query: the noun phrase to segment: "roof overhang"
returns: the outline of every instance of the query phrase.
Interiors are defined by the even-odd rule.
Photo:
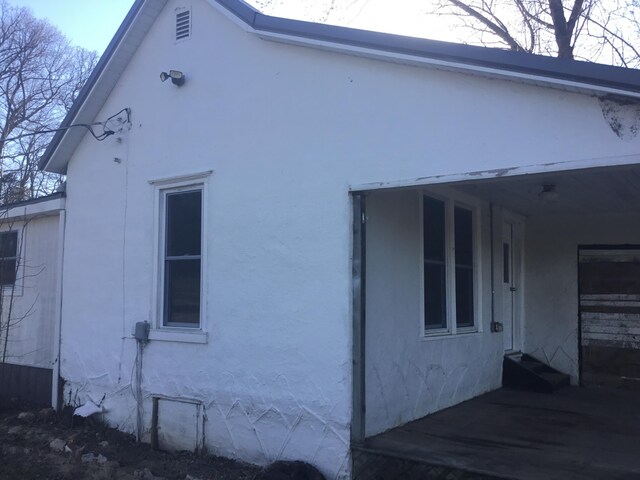
[[[60,126],[61,130],[56,133],[39,163],[39,168],[58,173],[66,174],[66,167],[69,159],[82,140],[86,132],[86,128],[66,128],[72,125],[82,123],[88,124],[93,122],[109,96],[148,31],[160,13],[167,0],[137,0],[132,7],[119,28]]]
[[[38,217],[56,215],[65,208],[65,195],[62,191],[47,196],[5,205],[2,208],[2,212],[0,216],[3,221],[18,221]]]
[[[440,191],[444,189],[453,189],[525,216],[557,214],[640,213],[640,154],[578,161],[557,162],[454,174],[429,176],[390,182],[378,182],[351,186],[350,191],[354,194],[373,194],[391,190]],[[557,198],[547,202],[542,192],[546,186],[551,186]]]
[[[307,22],[264,15],[241,0],[208,0],[210,4],[221,9],[239,22],[248,31],[264,39],[394,62],[510,80],[604,97],[611,96],[640,102],[640,70],[629,69],[579,61],[561,59],[497,49],[451,43]],[[93,122],[135,52],[167,1],[165,0],[137,0],[117,32],[62,124],[63,128],[78,123],[89,123]],[[57,132],[39,163],[40,168],[64,174],[69,159],[86,133],[83,128],[71,128]]]

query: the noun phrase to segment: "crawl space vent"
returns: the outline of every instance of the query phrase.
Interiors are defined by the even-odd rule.
[[[191,13],[190,9],[180,9],[176,11],[176,41],[182,40],[190,37],[191,31]]]

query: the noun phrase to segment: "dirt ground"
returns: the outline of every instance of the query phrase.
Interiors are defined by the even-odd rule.
[[[0,407],[0,480],[31,480],[36,479],[61,480],[253,480],[260,476],[261,468],[226,459],[209,456],[198,456],[185,452],[172,454],[154,451],[146,444],[137,444],[133,437],[109,428],[92,419],[72,418],[70,412],[57,414],[51,409],[20,410],[15,408]]]

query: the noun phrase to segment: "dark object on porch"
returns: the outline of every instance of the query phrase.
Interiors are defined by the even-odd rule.
[[[570,379],[569,375],[562,373],[543,363],[531,356],[526,354],[521,354],[517,355],[505,355],[503,362],[503,374],[502,383],[504,387],[520,389],[544,393],[552,393],[570,384]]]
[[[51,405],[52,371],[53,370],[49,369],[5,363],[0,365],[0,404],[7,403],[14,399],[21,404],[25,404],[36,407],[45,407]]]
[[[506,389],[500,389],[369,438],[361,445],[352,446],[354,462],[354,480],[388,480],[417,478],[403,476],[406,471],[418,471],[421,465],[445,467],[443,477],[425,475],[419,479],[444,478],[462,479],[481,478],[503,478],[526,480],[624,480],[640,478],[640,456],[638,452],[638,439],[640,435],[640,418],[638,411],[640,392],[616,389],[588,389],[569,386],[552,395]],[[368,467],[375,456],[383,457],[373,473]],[[389,457],[406,461],[393,463],[384,459]],[[361,451],[369,454],[359,461]],[[457,472],[467,472],[467,476],[458,476]]]
[[[257,480],[326,480],[324,476],[313,466],[304,462],[298,461],[276,461],[268,466],[254,478]]]

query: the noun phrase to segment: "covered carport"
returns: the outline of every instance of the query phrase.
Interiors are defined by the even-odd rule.
[[[638,396],[624,391],[592,400],[589,391],[573,387],[554,396],[515,392],[490,394],[488,403],[481,395],[501,387],[501,359],[506,352],[523,351],[569,375],[575,387],[595,368],[613,374],[631,377],[639,371],[637,336],[640,318],[636,310],[640,292],[632,292],[634,283],[606,282],[608,291],[599,292],[592,276],[615,270],[596,269],[586,281],[581,278],[587,252],[592,261],[595,249],[610,254],[622,250],[631,255],[613,256],[618,268],[623,260],[637,265],[635,250],[640,242],[640,166],[636,157],[619,157],[576,163],[569,162],[422,179],[354,188],[354,420],[353,436],[355,473],[359,457],[367,465],[366,454],[423,461],[433,466],[434,457],[425,453],[454,441],[474,445],[478,442],[497,442],[492,432],[471,431],[465,425],[469,420],[466,401],[477,406],[481,415],[501,417],[505,445],[492,452],[501,465],[516,465],[520,460],[511,454],[525,447],[545,456],[543,444],[561,434],[564,453],[578,448],[584,455],[584,464],[567,466],[567,478],[603,478],[602,473],[589,475],[590,459],[580,433],[573,435],[561,416],[572,418],[571,404],[585,415],[602,415],[594,408],[599,401],[604,410],[628,411]],[[454,227],[457,206],[473,208],[476,325],[465,330],[455,318],[441,332],[428,331],[425,266],[430,262],[425,244],[425,197],[450,201]],[[521,427],[520,412],[535,414],[537,407],[555,412],[556,421],[545,420],[545,433],[541,437]],[[506,472],[473,467],[473,457],[451,447],[467,460],[462,463],[440,452],[438,458],[456,468],[500,476]],[[593,438],[604,435],[620,421],[607,418],[608,412],[594,425]],[[435,424],[449,423],[448,412],[463,408],[458,423],[450,423],[446,433],[431,431]],[[640,472],[640,467],[622,450],[615,454],[630,461],[626,474]],[[455,283],[458,263],[454,261],[444,282]],[[626,388],[637,386],[637,379],[626,378],[616,384]],[[453,250],[461,244],[449,238],[460,234],[446,233]],[[553,478],[539,473],[517,478]],[[597,309],[603,304],[618,316]],[[579,290],[589,283],[591,290],[585,294]],[[483,413],[481,405],[491,405],[490,412]],[[449,304],[460,305],[454,294]],[[610,362],[626,362],[623,367]]]

